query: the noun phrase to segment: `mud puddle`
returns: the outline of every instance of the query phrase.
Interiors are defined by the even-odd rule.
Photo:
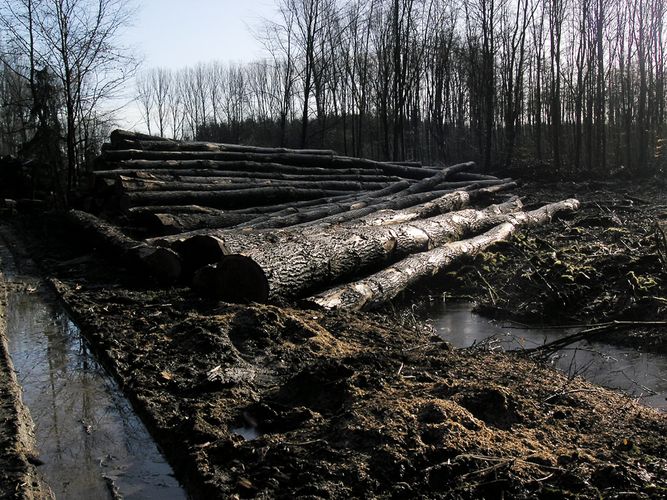
[[[600,341],[582,341],[573,344],[554,355],[550,360],[554,366],[571,376],[581,376],[601,386],[622,391],[638,399],[644,404],[667,413],[667,356],[658,354],[640,352],[635,349],[608,344]],[[439,335],[456,347],[467,347],[484,343],[489,349],[517,350],[533,348],[575,332],[573,329],[543,328],[534,329],[489,320],[472,312],[472,304],[452,304],[436,301],[429,304],[424,313]]]
[[[44,463],[37,468],[57,498],[72,498],[179,499],[187,497],[147,431],[117,386],[91,354],[78,328],[50,296],[49,291],[35,278],[19,275],[9,253],[0,244],[0,257],[8,287],[8,307],[7,330],[9,348],[18,377],[23,389],[23,398],[35,424],[35,432],[39,461]]]

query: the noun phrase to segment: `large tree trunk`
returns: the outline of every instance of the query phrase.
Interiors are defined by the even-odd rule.
[[[371,226],[365,225],[323,229],[317,227],[307,230],[287,230],[272,232],[245,233],[237,231],[220,231],[209,233],[222,240],[231,253],[243,255],[261,268],[269,285],[269,299],[281,299],[299,297],[313,289],[359,273],[413,253],[424,251],[449,241],[457,240],[467,234],[478,232],[506,220],[508,213],[521,208],[519,199],[499,205],[489,207],[481,211],[469,209],[404,224],[382,226]],[[218,275],[213,267],[209,270],[217,276],[216,281],[220,288],[208,289],[207,294],[228,300],[237,284]]]
[[[342,176],[381,176],[396,180],[403,178],[395,175],[386,175],[382,170],[374,168],[342,168],[338,169],[302,166],[295,166],[271,163],[243,162],[221,162],[205,160],[171,161],[129,160],[122,162],[117,162],[104,164],[105,170],[99,169],[92,173],[94,177],[109,177],[114,178],[121,175],[144,178],[157,178],[164,176],[181,177],[185,176],[196,177],[235,177],[258,178],[291,178],[286,176],[292,176],[295,181],[304,176],[311,176],[319,178],[323,176],[330,176],[338,178]]]
[[[364,168],[379,170],[388,175],[396,175],[407,178],[423,179],[431,176],[438,171],[424,168],[407,166],[364,159],[336,156],[311,155],[303,154],[265,154],[229,152],[157,151],[125,150],[105,151],[98,160],[103,164],[111,164],[128,161],[148,160],[156,163],[173,162],[169,165],[177,169],[179,165],[188,168],[224,168],[227,163],[237,165],[249,162],[258,163],[270,163],[306,167],[313,167],[335,169]],[[141,168],[150,168],[145,166]]]
[[[578,200],[571,199],[544,206],[532,212],[521,212],[505,216],[506,221],[483,234],[466,240],[456,241],[439,246],[429,251],[412,255],[399,262],[361,280],[336,287],[309,298],[308,302],[330,309],[362,310],[376,307],[392,299],[404,290],[426,277],[435,275],[465,256],[474,256],[496,243],[507,239],[521,226],[533,226],[548,222],[555,213],[578,210],[579,204]]]
[[[322,198],[351,193],[350,191],[335,191],[319,189],[302,189],[291,187],[259,187],[250,189],[242,189],[227,191],[180,191],[130,192],[122,195],[120,201],[120,210],[126,210],[130,207],[156,205],[197,205],[215,208],[229,209],[274,204],[282,202]]]
[[[121,262],[151,276],[161,283],[173,283],[181,276],[182,268],[180,259],[177,253],[170,249],[143,243],[127,236],[114,226],[90,214],[76,210],[71,210],[68,215],[71,221],[82,231],[97,250],[108,257]]]
[[[170,181],[137,179],[121,176],[115,182],[115,189],[121,192],[170,191],[221,191],[243,189],[253,189],[259,187],[291,187],[307,189],[320,189],[332,191],[367,191],[383,189],[388,183],[345,181],[306,181],[239,179],[216,178],[214,182],[191,183],[179,181]]]

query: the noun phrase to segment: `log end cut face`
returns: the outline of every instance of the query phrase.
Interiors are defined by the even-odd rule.
[[[207,265],[198,270],[193,277],[192,288],[198,293],[203,296],[230,303],[247,303],[251,302],[262,303],[268,302],[269,292],[269,282],[262,268],[250,258],[236,254],[223,256],[218,263]]]
[[[173,243],[172,247],[181,257],[183,264],[183,271],[185,276],[190,277],[199,269],[206,265],[219,263],[223,257],[231,253],[227,248],[223,240],[211,235],[196,235],[186,239],[177,241]]]
[[[165,284],[171,284],[176,282],[180,277],[182,273],[182,265],[181,260],[178,254],[170,249],[162,247],[152,247],[145,245],[136,249],[135,253],[144,266],[144,269],[160,283]]]

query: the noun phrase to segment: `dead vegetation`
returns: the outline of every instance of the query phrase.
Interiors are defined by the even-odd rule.
[[[664,258],[661,233],[658,229],[667,217],[664,202],[667,198],[665,184],[658,181],[635,186],[617,183],[584,183],[572,186],[582,203],[582,210],[558,221],[548,230],[537,228],[529,233],[518,234],[510,240],[479,256],[467,266],[450,275],[454,288],[450,293],[473,295],[480,305],[480,310],[492,316],[511,318],[525,323],[598,325],[614,322],[613,328],[606,328],[604,336],[618,342],[627,342],[648,349],[666,351],[667,343],[666,329],[661,323],[667,315],[667,269]],[[553,185],[539,187],[525,186],[526,204],[546,196],[557,198],[560,192],[571,191],[571,186]]]

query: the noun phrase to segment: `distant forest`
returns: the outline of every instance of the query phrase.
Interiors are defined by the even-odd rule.
[[[132,12],[127,0],[4,0],[0,1],[0,98],[0,152],[35,161],[52,184],[40,187],[62,196],[79,186],[114,122],[107,102],[136,74],[133,87],[149,133],[166,137],[277,146],[333,148],[342,154],[388,160],[417,160],[425,163],[475,160],[485,170],[519,169],[558,176],[606,175],[610,174],[651,175],[665,171],[665,65],[667,0],[275,0],[279,15],[255,31],[267,50],[264,59],[244,64],[202,63],[177,70],[154,68],[140,70],[131,52],[120,43],[122,30],[131,22]]]
[[[665,132],[665,59],[666,35],[663,31],[667,4],[664,0],[295,0],[279,0],[280,19],[259,32],[270,58],[247,64],[203,63],[174,72],[158,68],[145,71],[138,80],[137,96],[151,133],[179,138],[289,146],[333,148],[346,154],[390,160],[453,161],[473,159],[487,169],[526,165],[570,174],[619,172],[650,174],[663,169]]]

